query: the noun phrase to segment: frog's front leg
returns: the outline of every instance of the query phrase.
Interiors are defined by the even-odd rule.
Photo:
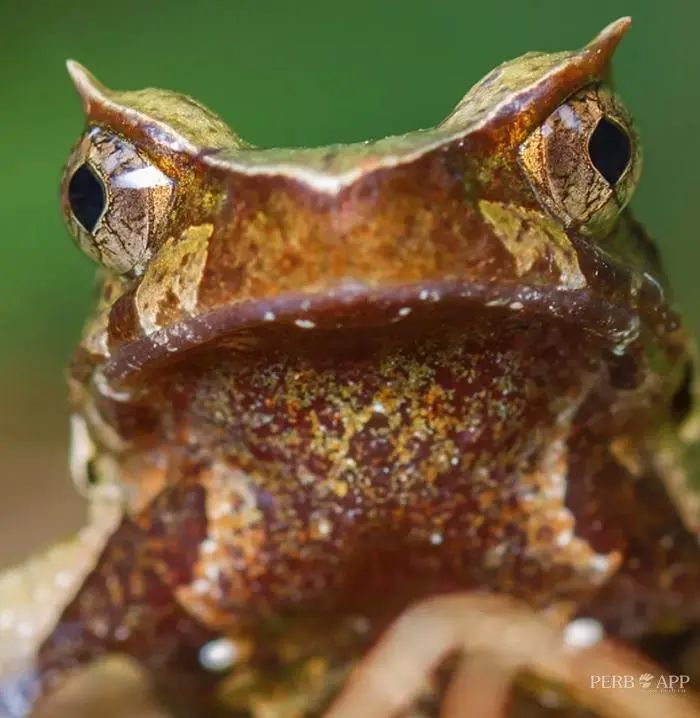
[[[89,523],[72,538],[51,548],[20,565],[6,570],[0,577],[0,715],[19,716],[26,714],[41,690],[42,678],[37,661],[40,646],[59,622],[61,614],[97,562],[102,549],[120,523],[122,510],[118,503],[100,501],[91,504]]]
[[[511,685],[517,674],[524,671],[548,683],[563,686],[577,704],[608,718],[672,716],[679,718],[699,718],[700,705],[691,698],[671,692],[646,690],[642,687],[601,690],[591,682],[592,675],[636,676],[641,674],[660,675],[664,671],[633,651],[609,640],[582,640],[583,630],[574,630],[574,623],[565,629],[551,618],[510,597],[475,592],[447,595],[425,600],[406,610],[385,633],[378,643],[358,665],[325,718],[383,718],[401,715],[416,699],[426,682],[444,660],[455,652],[462,654],[459,665],[450,680],[440,713],[442,718],[477,716],[481,718],[502,718],[507,715]]]
[[[39,698],[76,668],[106,654],[121,653],[135,657],[150,670],[157,681],[165,675],[186,693],[193,696],[193,689],[208,688],[201,681],[209,680],[196,669],[199,648],[213,636],[188,614],[176,600],[177,587],[189,582],[193,563],[206,526],[203,493],[195,483],[184,483],[161,492],[147,509],[136,517],[123,515],[118,504],[94,505],[92,521],[75,538],[0,576],[0,715],[4,718],[19,718],[28,714]],[[182,679],[191,675],[198,685]]]

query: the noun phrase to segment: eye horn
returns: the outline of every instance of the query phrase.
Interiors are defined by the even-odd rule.
[[[588,145],[589,156],[594,167],[611,186],[615,185],[623,175],[630,162],[632,154],[632,148],[629,136],[618,124],[603,116],[599,121],[590,137]]]
[[[105,189],[102,183],[88,163],[80,165],[71,177],[68,188],[68,199],[72,213],[80,224],[88,233],[92,233],[105,210],[107,202]]]

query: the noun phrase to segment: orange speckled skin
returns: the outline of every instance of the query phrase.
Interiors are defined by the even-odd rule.
[[[495,70],[480,85],[483,98],[450,116],[433,134],[428,149],[332,148],[282,157],[242,147],[178,151],[160,123],[125,114],[118,101],[85,100],[89,124],[108,127],[135,142],[177,185],[167,233],[153,241],[157,256],[139,277],[106,276],[101,309],[75,357],[71,393],[100,451],[115,457],[128,498],[123,519],[36,657],[37,670],[47,681],[70,666],[110,651],[128,652],[161,678],[197,674],[197,652],[210,639],[225,636],[238,644],[241,658],[224,683],[225,702],[231,707],[249,709],[261,694],[280,697],[306,692],[309,715],[322,705],[349,663],[361,655],[383,626],[414,600],[448,590],[486,589],[521,597],[539,610],[596,616],[614,633],[633,639],[673,617],[683,623],[698,619],[698,547],[693,526],[682,521],[656,457],[667,435],[679,432],[678,394],[688,358],[687,341],[672,310],[654,247],[626,211],[599,237],[557,222],[542,209],[517,158],[522,141],[567,97],[604,76],[611,52],[627,25],[617,23],[579,53],[543,57],[519,87]],[[177,281],[185,272],[197,274],[195,286]],[[314,680],[298,678],[314,660]]]

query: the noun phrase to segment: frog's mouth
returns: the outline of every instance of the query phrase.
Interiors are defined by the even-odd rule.
[[[572,290],[554,286],[530,286],[505,282],[484,282],[452,279],[429,281],[378,288],[347,281],[318,294],[288,293],[265,299],[256,299],[224,305],[178,321],[164,328],[116,347],[104,365],[106,379],[117,384],[135,379],[136,375],[182,359],[184,354],[199,350],[225,347],[233,351],[251,352],[271,346],[280,337],[303,343],[323,343],[330,333],[373,330],[375,334],[394,333],[404,329],[406,334],[420,335],[421,327],[475,326],[501,318],[520,322],[524,332],[530,322],[555,322],[579,328],[584,337],[596,338],[618,354],[644,334],[666,334],[677,326],[676,317],[657,293],[655,301],[638,301],[646,295],[637,289],[637,302],[612,302],[589,288]]]

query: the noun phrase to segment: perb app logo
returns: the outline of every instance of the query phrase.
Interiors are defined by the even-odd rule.
[[[638,683],[641,688],[648,689],[652,686],[652,683],[654,679],[653,675],[648,673],[644,673],[639,676]]]
[[[690,676],[682,674],[666,674],[656,675],[649,673],[643,673],[638,675],[622,674],[592,674],[590,678],[590,688],[611,689],[624,689],[637,688],[654,692],[685,693],[690,681]]]

